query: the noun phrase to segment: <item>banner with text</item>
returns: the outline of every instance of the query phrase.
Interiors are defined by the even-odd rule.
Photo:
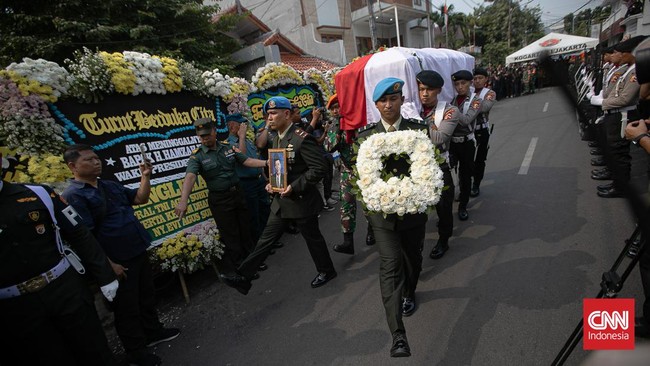
[[[191,196],[187,214],[180,223],[173,211],[179,199],[188,158],[193,150],[200,145],[192,124],[197,119],[207,117],[216,121],[218,131],[222,133],[227,130],[225,120],[226,107],[221,100],[213,100],[184,92],[166,95],[145,95],[135,96],[115,95],[107,96],[101,103],[83,104],[73,101],[61,101],[50,107],[55,120],[65,128],[64,136],[67,144],[90,144],[103,162],[102,178],[118,181],[128,188],[139,188],[140,176],[139,165],[142,161],[142,150],[153,166],[151,181],[152,187],[149,203],[135,207],[136,216],[153,237],[154,245],[180,230],[194,225],[212,217],[207,202],[207,189],[204,181],[200,179]]]
[[[248,99],[248,105],[250,109],[252,118],[252,122],[256,130],[264,126],[263,106],[266,100],[275,96],[283,96],[290,100],[292,104],[298,106],[302,113],[309,112],[315,107],[324,107],[324,102],[322,97],[315,86],[311,85],[285,85],[249,94]]]

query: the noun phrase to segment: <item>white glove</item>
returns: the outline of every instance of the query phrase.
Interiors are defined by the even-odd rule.
[[[101,290],[103,294],[109,302],[113,302],[112,301],[116,295],[117,289],[118,291],[119,284],[118,280],[115,280],[110,283],[106,285],[100,287]]]
[[[590,99],[594,96],[594,92],[593,87],[586,95],[587,98]]]
[[[598,106],[602,106],[603,100],[602,96],[598,95],[594,96],[590,98],[590,103],[593,105]]]

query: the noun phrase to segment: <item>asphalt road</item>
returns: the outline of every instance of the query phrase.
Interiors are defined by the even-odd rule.
[[[417,291],[418,311],[405,321],[412,357],[392,360],[389,356],[391,341],[380,297],[377,250],[364,244],[366,224],[361,222],[355,234],[356,254],[352,256],[330,252],[340,276],[322,288],[312,290],[309,284],[316,273],[301,235],[284,235],[285,246],[267,260],[268,267],[246,297],[218,282],[211,268],[187,277],[192,302],[186,306],[177,281],[159,295],[161,313],[168,326],[180,327],[181,337],[152,349],[168,365],[549,365],[582,315],[582,299],[598,294],[601,274],[612,265],[634,227],[634,219],[625,199],[604,199],[596,196],[596,181],[590,180],[589,147],[580,139],[575,113],[557,89],[546,88],[533,95],[499,101],[491,111],[491,120],[496,126],[491,141],[486,175],[479,197],[469,200],[470,221],[456,221],[449,251],[442,259],[433,261],[427,257],[437,238],[435,213],[431,214],[427,229],[422,276]],[[338,211],[322,213],[319,225],[330,246],[341,241]],[[641,311],[642,290],[636,269],[618,297],[637,297],[636,310]],[[590,355],[579,345],[566,364],[577,365]],[[637,159],[634,169],[639,185],[645,184],[645,160]]]

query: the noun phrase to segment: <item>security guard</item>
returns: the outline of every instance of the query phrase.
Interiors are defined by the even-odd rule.
[[[0,335],[0,363],[11,362],[23,365],[108,365],[114,362],[103,328],[95,310],[93,295],[89,289],[87,281],[72,267],[71,263],[63,254],[63,248],[57,233],[58,226],[62,238],[69,243],[81,259],[86,271],[93,276],[107,298],[113,300],[118,284],[112,269],[100,246],[86,227],[81,224],[80,218],[74,209],[66,204],[61,197],[48,188],[38,186],[36,192],[23,185],[0,181],[0,321],[2,328]]]
[[[236,275],[221,275],[225,283],[243,294],[247,294],[251,286],[250,280],[258,267],[269,255],[274,243],[279,239],[288,220],[294,220],[306,242],[318,273],[311,283],[312,288],[320,287],[337,276],[325,240],[320,231],[318,224],[318,215],[323,206],[323,201],[315,185],[324,177],[326,166],[322,154],[322,150],[311,135],[293,125],[291,121],[291,103],[286,97],[271,97],[265,103],[262,110],[268,114],[269,127],[279,133],[271,141],[273,149],[284,149],[287,157],[287,186],[282,192],[273,192],[270,182],[266,187],[267,192],[274,194],[271,206],[271,214],[264,230],[254,250],[240,265]]]
[[[179,202],[175,209],[175,214],[182,218],[187,211],[189,197],[199,173],[206,182],[209,191],[208,198],[208,203],[222,240],[225,246],[223,255],[218,264],[218,268],[222,274],[234,274],[237,267],[250,251],[253,245],[249,228],[249,215],[243,193],[235,169],[238,164],[253,168],[260,168],[268,166],[268,161],[251,158],[231,148],[227,143],[217,142],[214,122],[208,118],[201,118],[194,122],[196,133],[201,142],[201,146],[193,151],[188,161],[186,173]]]
[[[487,156],[489,147],[490,128],[489,117],[489,112],[496,101],[496,93],[490,89],[486,87],[489,75],[487,70],[483,68],[476,68],[474,71],[473,84],[475,88],[474,92],[481,101],[480,112],[476,118],[476,127],[474,131],[477,144],[476,149],[476,154],[474,162],[474,167],[472,187],[470,191],[470,197],[477,197],[480,193],[480,184],[484,176]]]
[[[480,111],[481,101],[476,94],[470,92],[470,87],[473,80],[473,76],[471,72],[467,70],[461,70],[454,73],[451,77],[457,94],[453,99],[451,104],[458,108],[460,112],[460,117],[459,122],[453,134],[449,150],[450,156],[450,165],[453,170],[458,165],[459,185],[459,199],[458,216],[460,220],[467,220],[469,217],[467,209],[471,187],[471,179],[473,174],[475,150],[475,136],[474,132],[476,119]]]
[[[607,144],[605,150],[605,155],[607,166],[612,174],[613,183],[597,187],[597,195],[605,198],[624,197],[623,190],[630,178],[631,162],[631,157],[629,153],[629,141],[625,140],[621,133],[628,121],[638,120],[638,114],[636,110],[636,105],[638,101],[639,87],[636,76],[635,57],[631,54],[634,49],[645,37],[637,36],[615,45],[613,57],[615,61],[620,60],[620,66],[612,75],[609,81],[609,92],[602,101],[602,107],[604,114],[604,121],[607,137]]]
[[[236,171],[243,189],[248,211],[250,218],[250,227],[252,234],[253,243],[257,242],[267,222],[270,211],[270,203],[269,196],[265,189],[266,181],[261,168],[250,168],[240,165],[236,165]],[[229,133],[227,140],[230,146],[239,149],[241,153],[251,158],[256,159],[260,158],[257,148],[253,142],[246,137],[248,126],[246,118],[239,113],[235,113],[226,116],[226,121],[228,125]]]
[[[415,292],[422,266],[422,250],[426,223],[428,218],[426,213],[416,214],[409,214],[399,217],[395,214],[385,216],[381,213],[368,213],[368,220],[372,225],[380,258],[380,287],[388,324],[393,340],[390,352],[391,357],[407,357],[411,355],[402,316],[411,316],[416,309]],[[405,119],[401,118],[401,107],[404,101],[402,90],[405,81],[392,77],[381,80],[376,86],[372,96],[381,117],[380,122],[368,125],[359,131],[357,144],[362,143],[364,139],[373,134],[405,130],[428,130],[427,125],[417,120]],[[388,159],[386,166],[386,170],[397,171],[396,175],[408,173],[409,165],[405,158],[396,160]]]
[[[440,74],[432,70],[424,70],[416,75],[419,98],[423,108],[421,116],[428,126],[432,142],[444,157],[446,161],[440,167],[443,172],[444,185],[449,188],[443,191],[440,200],[436,206],[436,210],[438,217],[438,229],[439,239],[429,255],[432,259],[440,259],[449,248],[448,241],[453,231],[453,204],[455,189],[449,166],[449,149],[452,136],[459,122],[460,111],[449,103],[437,100],[445,81]]]

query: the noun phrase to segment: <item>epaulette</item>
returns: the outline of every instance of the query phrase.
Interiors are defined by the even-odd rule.
[[[309,134],[300,128],[296,128],[294,131],[296,135],[304,139],[305,137],[306,139],[309,135]]]
[[[193,155],[197,154],[200,150],[200,148],[197,148],[192,151],[192,155]]]
[[[358,133],[361,133],[374,128],[377,126],[377,123],[372,123],[374,124],[367,124],[367,125],[363,127],[358,130]]]
[[[408,118],[410,119],[406,119],[406,121],[416,124],[425,126],[429,126],[428,125],[425,121],[418,119],[412,118]]]

